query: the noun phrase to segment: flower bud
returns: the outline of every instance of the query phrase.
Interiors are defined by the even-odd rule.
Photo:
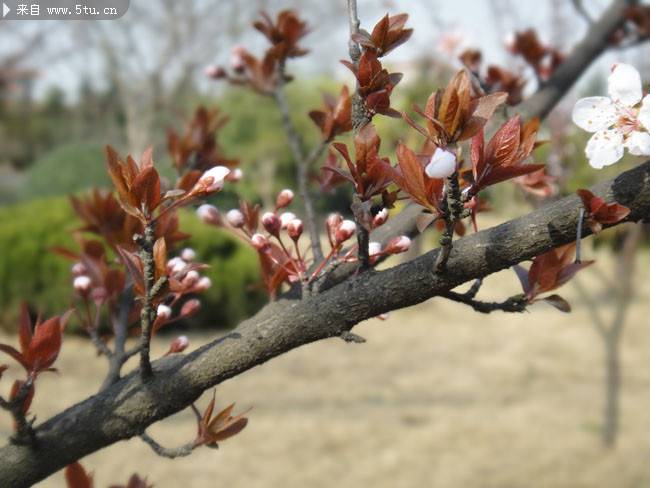
[[[172,314],[172,308],[164,304],[160,304],[157,308],[157,317],[166,320],[170,318]]]
[[[204,70],[204,74],[209,78],[217,80],[225,77],[227,75],[226,74],[225,70],[221,67],[213,65],[207,65]]]
[[[195,290],[198,292],[203,292],[209,289],[212,285],[212,283],[209,277],[204,276],[199,279],[195,286]]]
[[[72,266],[71,271],[74,276],[78,276],[86,274],[88,270],[87,269],[85,265],[81,262],[77,262]]]
[[[338,227],[341,223],[343,219],[341,215],[337,213],[330,213],[326,220],[326,229],[328,236],[331,241],[335,240],[335,234]]]
[[[388,209],[384,208],[383,208],[374,216],[373,221],[373,225],[374,227],[378,227],[382,225],[387,221],[388,217]]]
[[[436,148],[436,149],[425,169],[427,176],[431,178],[443,178],[451,176],[456,170],[456,156],[453,152],[440,148]]]
[[[278,238],[282,225],[281,221],[275,213],[271,212],[267,212],[262,215],[261,221],[264,227],[268,233]]]
[[[244,227],[245,222],[245,216],[240,210],[236,209],[232,209],[227,212],[226,217],[227,222],[233,227],[238,228]]]
[[[86,294],[90,290],[92,283],[91,279],[87,276],[81,275],[74,278],[73,283],[73,287],[78,293],[82,294]]]
[[[385,250],[387,254],[396,254],[406,252],[410,249],[411,243],[411,239],[406,236],[398,236],[390,240]]]
[[[185,276],[182,281],[182,285],[186,287],[192,287],[199,281],[200,277],[199,273],[195,270],[189,270]]]
[[[216,192],[221,190],[224,184],[224,180],[231,171],[225,166],[216,166],[204,172],[195,186],[196,191],[212,193],[212,192]]]
[[[286,229],[288,225],[291,221],[296,219],[296,215],[291,212],[285,212],[280,215],[280,217],[281,225],[282,229]]]
[[[243,171],[239,168],[235,168],[226,176],[225,180],[231,182],[235,183],[241,180],[243,176]]]
[[[303,222],[299,219],[294,219],[288,223],[287,227],[287,231],[291,239],[297,242],[303,232]]]
[[[243,46],[239,45],[233,47],[231,51],[230,62],[231,68],[235,71],[239,73],[243,71],[246,66],[244,57],[247,53],[247,51]]]
[[[190,344],[189,339],[184,335],[176,338],[170,343],[170,347],[166,355],[183,352]]]
[[[184,261],[191,262],[195,260],[196,256],[196,252],[191,248],[184,248],[181,252],[181,257]]]
[[[186,317],[195,313],[199,310],[201,306],[201,302],[197,299],[191,299],[186,301],[181,308],[180,315],[182,317]]]
[[[270,243],[264,235],[258,233],[251,236],[251,242],[254,248],[260,252],[265,252],[270,248]]]
[[[350,238],[354,233],[356,229],[356,225],[353,221],[349,220],[343,220],[338,227],[335,232],[335,240],[336,244],[340,244],[344,242]]]
[[[217,226],[221,225],[222,221],[221,216],[218,210],[215,206],[208,204],[202,204],[196,211],[197,215],[202,222],[212,225]]]
[[[276,208],[279,209],[287,207],[292,201],[294,197],[294,192],[290,189],[284,189],[277,195],[276,202]]]
[[[370,257],[374,257],[379,255],[383,252],[382,251],[381,243],[375,241],[371,241],[370,243],[369,241],[368,252]]]
[[[167,261],[167,267],[169,271],[173,274],[180,274],[186,271],[188,265],[182,258],[178,257],[174,257]]]

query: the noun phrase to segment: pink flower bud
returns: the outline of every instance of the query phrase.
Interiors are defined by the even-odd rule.
[[[411,239],[406,236],[398,236],[390,240],[385,251],[389,254],[396,254],[406,252],[410,249],[411,243]]]
[[[186,271],[188,265],[182,258],[178,257],[172,257],[167,263],[167,267],[169,271],[173,274],[180,274]]]
[[[172,308],[164,304],[160,304],[157,308],[157,317],[166,320],[170,318],[172,314]]]
[[[271,212],[267,212],[263,214],[261,221],[264,227],[268,233],[278,238],[282,225],[281,221],[275,213]]]
[[[270,243],[264,235],[258,233],[251,236],[251,242],[254,248],[260,252],[265,252],[270,248]]]
[[[78,276],[86,274],[88,270],[84,264],[80,262],[77,262],[72,266],[71,271],[74,276]]]
[[[244,70],[246,65],[244,58],[248,51],[242,46],[238,45],[233,47],[231,51],[230,64],[232,69],[236,71],[236,72],[240,72]]]
[[[191,299],[186,301],[181,308],[180,315],[182,317],[186,317],[195,313],[200,309],[201,305],[200,301],[197,299]]]
[[[276,202],[276,208],[279,209],[287,207],[292,201],[294,197],[294,192],[290,189],[284,189],[277,195]]]
[[[235,168],[226,176],[225,180],[231,182],[235,183],[241,180],[243,176],[243,171],[239,168]]]
[[[341,215],[337,213],[332,213],[327,217],[326,222],[326,228],[328,236],[331,241],[335,240],[335,235],[336,231],[343,220]]]
[[[226,217],[227,222],[233,227],[238,228],[244,227],[245,222],[245,216],[240,210],[236,209],[232,209],[227,212]]]
[[[190,344],[189,339],[185,336],[179,336],[170,343],[170,347],[168,351],[165,355],[168,355],[176,353],[180,353],[184,351]]]
[[[335,241],[337,244],[341,244],[350,238],[354,233],[356,229],[356,225],[353,221],[349,220],[343,220],[340,224],[336,230],[335,235]]]
[[[291,212],[285,212],[280,215],[280,217],[281,225],[282,229],[286,229],[288,225],[291,221],[296,219],[296,215]]]
[[[204,70],[204,74],[208,77],[215,80],[220,79],[226,76],[226,74],[225,70],[221,67],[213,65],[207,65]]]
[[[223,186],[224,180],[230,172],[230,171],[226,166],[216,166],[204,172],[194,187],[198,191],[211,192],[209,193],[220,191]]]
[[[204,276],[199,279],[195,286],[195,290],[198,292],[203,292],[209,289],[212,285],[212,283],[209,277]]]
[[[374,216],[373,221],[373,225],[374,227],[378,227],[382,225],[387,221],[388,217],[388,209],[384,208],[380,211]]]
[[[82,294],[86,294],[90,290],[92,283],[91,279],[87,276],[81,275],[74,278],[73,283],[73,287],[78,293]]]
[[[221,225],[222,221],[221,216],[218,210],[215,206],[208,204],[202,204],[196,211],[197,215],[201,221],[207,224],[217,226]]]
[[[189,248],[184,248],[181,252],[181,258],[185,261],[190,262],[194,261],[196,257],[196,253],[193,249]]]
[[[189,270],[185,276],[182,281],[183,286],[188,287],[192,287],[198,282],[200,277],[199,273],[195,270]]]
[[[379,255],[383,252],[382,251],[381,243],[374,241],[370,241],[372,242],[369,242],[368,250],[369,254],[370,257],[374,257]]]
[[[287,227],[287,231],[290,237],[295,241],[299,239],[303,232],[303,222],[299,219],[294,219],[288,223]]]

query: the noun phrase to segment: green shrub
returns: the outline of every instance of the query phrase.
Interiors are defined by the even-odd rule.
[[[104,162],[105,158],[102,145],[80,142],[60,146],[49,152],[25,172],[23,195],[25,199],[40,198],[66,195],[97,186],[106,187],[111,183],[106,171]]]
[[[47,250],[54,246],[76,248],[70,232],[79,226],[79,222],[75,217],[66,198],[54,198],[34,201],[0,208],[0,328],[15,332],[15,322],[20,302],[26,300],[44,315],[59,314],[69,307],[72,297],[70,262]],[[210,277],[213,283],[212,288],[200,297],[203,305],[201,312],[190,322],[189,326],[230,327],[259,308],[264,301],[263,293],[253,287],[259,280],[257,258],[253,252],[230,236],[202,224],[189,209],[181,213],[182,229],[193,235],[185,244],[195,249],[200,260],[211,266],[203,273]]]

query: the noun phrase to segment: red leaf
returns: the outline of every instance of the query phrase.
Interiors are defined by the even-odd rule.
[[[87,473],[81,464],[77,462],[69,465],[65,468],[65,475],[67,486],[69,488],[93,488],[93,479],[91,474]]]
[[[569,313],[571,312],[571,305],[562,297],[556,294],[543,298],[543,300],[562,312]]]

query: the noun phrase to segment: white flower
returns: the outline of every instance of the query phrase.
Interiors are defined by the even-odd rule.
[[[615,65],[608,79],[608,89],[609,97],[589,97],[578,100],[573,110],[572,117],[574,123],[583,129],[594,134],[588,142],[585,151],[591,166],[598,169],[616,163],[623,155],[625,147],[632,155],[650,155],[650,95],[642,96],[642,87],[640,75],[635,68],[627,64],[620,63]]]
[[[369,256],[371,257],[379,255],[381,253],[382,249],[381,243],[374,241],[370,241],[368,247]]]
[[[161,317],[160,318],[165,320],[170,318],[172,314],[172,309],[168,306],[164,304],[160,304],[157,308],[157,317]]]
[[[224,166],[216,166],[204,172],[197,183],[197,185],[206,186],[205,191],[210,192],[215,192],[221,190],[223,186],[224,180],[231,170]]]
[[[454,153],[437,147],[425,169],[425,173],[431,178],[443,178],[451,176],[456,169],[456,157]]]

